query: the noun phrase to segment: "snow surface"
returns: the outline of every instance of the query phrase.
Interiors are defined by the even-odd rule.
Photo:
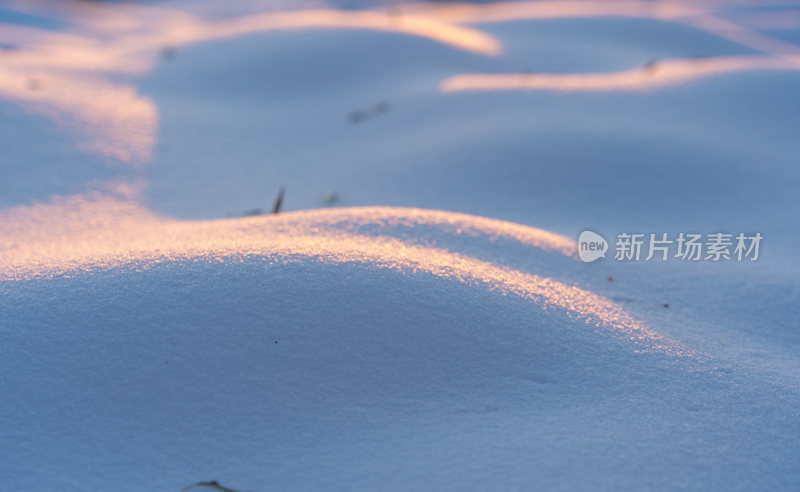
[[[244,0],[237,2],[173,1],[144,4],[6,1],[0,7],[0,489],[12,490],[175,490],[210,479],[236,490],[617,490],[633,489],[792,490],[800,487],[800,283],[798,279],[800,70],[800,6],[789,2],[526,2],[464,6],[376,4]],[[574,255],[576,233],[587,227],[613,237],[619,232],[761,232],[765,237],[758,262],[578,263]],[[255,207],[269,212],[280,185],[286,185],[285,214],[240,217]]]

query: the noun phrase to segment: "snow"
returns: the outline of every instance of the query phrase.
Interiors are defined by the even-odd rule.
[[[772,7],[744,2],[526,2],[448,7],[439,3],[395,6],[389,15],[368,2],[315,3],[244,0],[230,3],[169,1],[142,5],[7,1],[0,8],[0,391],[0,473],[4,488],[23,490],[176,490],[209,479],[236,490],[437,490],[594,489],[792,490],[800,480],[800,314],[797,251],[800,110],[797,5],[787,1]],[[758,262],[618,262],[609,258],[589,265],[576,261],[574,239],[586,227],[612,238],[619,232],[761,232],[765,238]],[[269,211],[281,185],[287,186],[284,213],[241,218],[254,207]],[[357,123],[349,115],[385,107]]]

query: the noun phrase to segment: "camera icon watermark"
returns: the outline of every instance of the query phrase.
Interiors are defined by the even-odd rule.
[[[690,262],[703,261],[758,261],[763,235],[758,232],[750,234],[742,233],[737,234],[720,232],[707,234],[683,232],[673,235],[666,233],[631,233],[623,232],[616,236],[613,259],[617,261],[661,261],[674,260]],[[587,229],[580,233],[578,239],[578,258],[585,263],[590,263],[607,256],[611,248],[609,243],[601,234]]]

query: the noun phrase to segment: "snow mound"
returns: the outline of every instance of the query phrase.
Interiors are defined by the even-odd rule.
[[[111,2],[13,2],[0,10],[0,146],[4,154],[0,201],[0,470],[3,490],[180,490],[193,482],[215,480],[239,492],[275,490],[793,490],[800,481],[798,318],[797,206],[800,51],[792,10],[746,8],[727,2],[475,2],[471,4],[342,2],[172,0],[139,5]],[[573,236],[584,227],[603,233],[761,231],[766,249],[759,262],[576,262]],[[281,215],[207,220],[268,206],[281,184],[289,193]],[[361,207],[306,211],[323,204]]]
[[[356,488],[511,488],[526,485],[585,487],[606,484],[631,487],[706,484],[731,487],[765,469],[786,468],[771,478],[777,487],[793,476],[785,453],[795,441],[751,416],[775,408],[764,403],[779,390],[746,384],[680,344],[666,339],[604,297],[536,271],[549,265],[568,277],[574,262],[571,240],[536,228],[449,212],[377,207],[312,211],[225,221],[183,222],[157,217],[122,199],[99,195],[4,212],[19,248],[5,241],[0,317],[4,342],[3,372],[17,376],[0,384],[6,402],[0,410],[0,434],[16,437],[17,446],[3,449],[2,474],[9,485],[22,489],[171,490],[212,478],[239,490],[262,490],[267,482],[289,489]],[[519,269],[490,261],[494,246],[509,252],[514,242],[532,255]],[[716,446],[742,446],[749,442],[755,447],[746,465],[731,462]]]

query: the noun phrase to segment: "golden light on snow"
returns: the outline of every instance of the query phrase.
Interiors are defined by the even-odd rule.
[[[72,136],[81,149],[134,164],[151,161],[156,142],[159,117],[157,105],[137,91],[135,77],[145,76],[163,57],[165,50],[197,43],[264,32],[344,29],[394,33],[422,38],[480,56],[498,56],[504,51],[502,42],[481,27],[493,22],[564,18],[630,17],[654,19],[692,27],[761,51],[760,55],[657,60],[644,66],[608,73],[453,74],[439,85],[441,92],[518,90],[587,91],[641,91],[682,84],[705,77],[743,71],[800,69],[800,48],[731,21],[713,17],[713,2],[548,1],[485,4],[399,4],[383,9],[349,10],[322,9],[284,12],[250,12],[213,21],[181,10],[181,2],[171,3],[171,7],[125,4],[21,2],[13,8],[62,18],[69,26],[58,32],[30,27],[0,25],[0,42],[16,42],[19,48],[0,52],[0,97],[53,120]],[[163,261],[228,261],[254,254],[277,262],[311,259],[334,263],[356,262],[399,271],[422,271],[440,277],[481,284],[502,293],[540,300],[543,306],[561,308],[587,322],[674,353],[684,350],[628,316],[618,305],[598,295],[558,281],[453,252],[438,244],[422,245],[397,236],[405,229],[427,228],[438,236],[512,240],[557,255],[575,256],[574,242],[557,234],[517,224],[449,212],[377,207],[298,212],[271,217],[194,222],[173,220],[154,215],[129,196],[136,190],[116,188],[116,196],[100,194],[54,199],[52,203],[0,211],[4,234],[0,238],[0,282],[135,264],[140,266]],[[776,19],[764,16],[756,21],[776,23]]]
[[[60,199],[50,204],[10,209],[0,213],[7,232],[0,240],[0,280],[5,282],[58,275],[68,275],[115,267],[142,268],[162,262],[198,261],[203,262],[236,261],[255,256],[274,262],[317,261],[336,264],[357,263],[380,269],[428,274],[473,285],[481,285],[504,295],[515,295],[538,302],[543,309],[560,309],[597,330],[607,330],[637,343],[637,349],[664,351],[674,355],[688,355],[688,351],[629,316],[619,305],[589,291],[548,278],[454,252],[432,244],[424,245],[389,236],[392,230],[408,226],[431,226],[451,236],[471,235],[513,240],[560,255],[573,255],[575,246],[570,239],[539,229],[486,218],[448,212],[401,208],[375,207],[294,212],[274,216],[208,221],[179,221],[155,216],[132,201],[98,193],[93,196],[82,196]],[[370,234],[359,231],[369,225]]]
[[[152,150],[155,144],[158,113],[155,104],[149,99],[138,94],[134,85],[115,84],[94,76],[83,76],[43,70],[21,70],[0,65],[0,97],[15,101],[32,113],[50,118],[75,139],[78,147],[83,150],[134,163],[149,161],[152,156]]]
[[[482,56],[498,56],[504,49],[501,41],[479,27],[487,23],[524,20],[618,16],[654,19],[691,26],[760,51],[765,55],[661,61],[652,65],[613,73],[575,74],[455,74],[439,84],[441,92],[504,90],[547,90],[582,91],[640,90],[678,84],[713,75],[748,70],[798,70],[800,48],[738,24],[711,16],[714,2],[649,2],[626,0],[600,1],[545,1],[486,4],[397,4],[383,9],[349,10],[326,9],[251,13],[212,21],[181,10],[181,2],[168,7],[132,4],[58,3],[35,1],[15,4],[14,9],[63,19],[70,27],[57,31],[0,23],[0,42],[17,42],[20,49],[0,50],[0,98],[20,104],[31,112],[50,118],[74,137],[80,149],[135,164],[151,161],[157,138],[158,108],[149,98],[138,94],[133,78],[143,76],[157,64],[165,50],[218,39],[238,37],[259,32],[334,29],[381,31],[423,38]]]
[[[607,91],[641,91],[682,84],[697,79],[728,73],[755,70],[800,70],[800,57],[733,56],[677,60],[656,61],[649,65],[619,72],[601,73],[571,74],[524,73],[520,74],[470,74],[458,75],[447,79],[440,84],[440,91],[446,93],[468,91],[537,90],[547,90],[572,92]]]
[[[493,36],[475,29],[424,17],[379,11],[354,11],[320,10],[293,12],[260,14],[217,23],[209,26],[209,30],[202,34],[204,39],[235,36],[250,33],[280,30],[319,29],[357,29],[390,32],[426,38],[456,48],[484,55],[498,55],[503,47]]]
[[[449,22],[475,24],[521,20],[564,18],[621,17],[633,17],[672,20],[683,17],[703,14],[705,10],[700,1],[690,5],[678,3],[629,0],[557,1],[538,1],[504,2],[481,4],[457,3],[440,5],[430,4],[418,4],[404,5],[403,10],[418,15],[424,14],[429,17]]]
[[[479,4],[448,4],[441,6],[426,4],[415,4],[403,6],[404,11],[443,21],[461,24],[484,24],[498,22],[568,18],[584,18],[625,17],[651,19],[686,25],[715,35],[766,53],[775,54],[800,54],[799,48],[795,45],[756,31],[747,26],[713,16],[714,1],[675,2],[630,0],[603,0],[573,1],[531,1]],[[745,11],[743,19],[750,14]]]
[[[499,41],[488,34],[475,29],[430,19],[378,11],[349,11],[327,10],[263,13],[216,21],[206,21],[184,12],[156,7],[125,5],[80,5],[76,12],[67,9],[62,13],[77,25],[65,33],[15,26],[2,26],[3,40],[12,39],[22,43],[21,48],[0,53],[0,98],[16,102],[34,113],[48,117],[75,136],[83,150],[134,163],[149,162],[155,144],[158,119],[157,107],[149,98],[139,95],[134,85],[114,79],[113,74],[141,75],[153,67],[164,49],[222,38],[235,37],[258,32],[321,29],[355,29],[390,32],[424,38],[482,55],[498,55],[502,47]]]
[[[733,13],[731,16],[736,24],[753,29],[772,30],[787,30],[800,28],[800,12],[792,9],[785,10],[751,11],[742,11]]]

